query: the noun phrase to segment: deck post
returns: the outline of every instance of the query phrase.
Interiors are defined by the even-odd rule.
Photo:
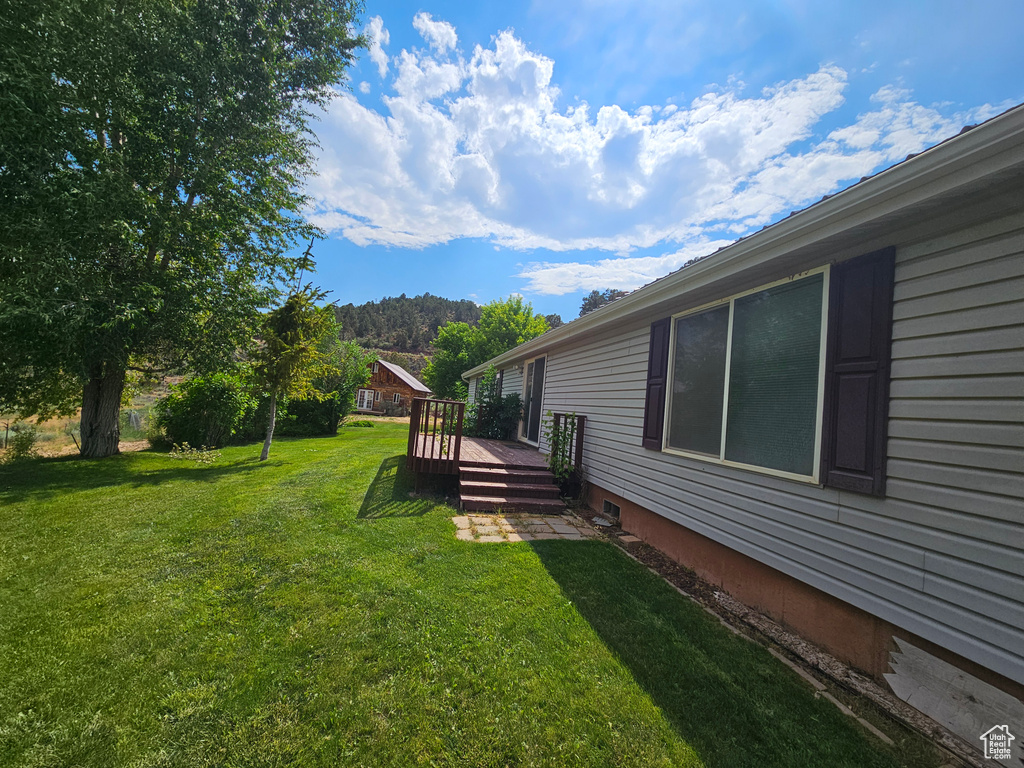
[[[422,410],[423,398],[414,398],[412,404],[407,451],[407,469],[413,470],[415,466],[415,459],[418,451],[420,418]]]
[[[574,458],[575,470],[578,472],[582,470],[583,462],[583,448],[584,434],[586,419],[586,415],[577,415],[577,427],[575,435],[575,454]]]

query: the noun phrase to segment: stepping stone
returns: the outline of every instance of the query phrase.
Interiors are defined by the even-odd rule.
[[[508,535],[507,541],[512,542],[526,542],[534,540],[534,536],[529,533],[512,533]]]
[[[476,540],[483,543],[497,543],[506,541],[506,539],[500,535],[485,535],[480,537]]]
[[[470,528],[471,523],[468,517],[464,516],[457,516],[452,518],[453,523],[460,529],[466,529]]]
[[[457,540],[468,541],[473,541],[474,539],[472,532],[468,529],[459,529],[456,534]]]
[[[625,543],[636,543],[641,541],[641,539],[635,536],[631,535],[623,535],[619,537],[619,540]]]
[[[477,534],[483,536],[496,535],[500,535],[500,530],[498,526],[494,525],[478,525],[476,529]]]

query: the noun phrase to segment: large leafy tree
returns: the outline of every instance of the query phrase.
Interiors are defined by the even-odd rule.
[[[480,320],[477,327],[455,321],[440,327],[434,345],[436,352],[423,372],[424,381],[439,397],[465,399],[466,387],[461,378],[462,373],[549,330],[545,317],[534,313],[532,305],[518,296],[511,296],[507,299],[495,300],[481,308]]]
[[[579,318],[609,303],[614,300],[627,295],[628,292],[614,289],[606,289],[602,292],[595,289],[585,296],[581,304]]]
[[[312,233],[300,213],[305,201],[299,186],[312,165],[311,109],[327,104],[361,40],[350,33],[360,0],[37,0],[9,4],[0,20],[0,350],[0,409],[44,416],[81,409],[82,454],[96,458],[118,452],[118,410],[127,370],[133,367],[187,366],[196,370],[215,368],[252,338],[262,309],[275,301],[277,285],[292,275],[299,261],[288,256],[296,239]]]
[[[465,399],[467,395],[466,387],[460,375],[477,364],[476,342],[477,336],[477,329],[463,322],[450,322],[438,328],[438,335],[434,342],[434,354],[422,373],[424,382],[432,391],[435,396],[446,399]]]

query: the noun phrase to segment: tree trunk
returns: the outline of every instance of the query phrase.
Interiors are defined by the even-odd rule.
[[[268,457],[276,421],[277,394],[276,391],[271,393],[270,404],[270,410],[267,430],[265,440],[259,461],[265,461]]]
[[[80,427],[82,441],[81,455],[86,458],[103,458],[119,453],[119,441],[120,437],[119,418],[121,398],[125,384],[126,372],[124,366],[107,362],[94,364],[90,372],[90,378],[84,388]]]

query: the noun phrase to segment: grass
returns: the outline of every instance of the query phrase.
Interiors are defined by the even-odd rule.
[[[645,569],[602,541],[485,545],[455,541],[452,510],[427,497],[411,498],[402,463],[406,426],[380,422],[375,429],[343,429],[337,438],[275,441],[269,462],[258,463],[256,446],[227,448],[214,466],[194,465],[148,451],[95,462],[52,458],[0,471],[0,766],[455,766],[895,766],[907,764],[907,750],[892,751],[870,737],[762,648],[732,634]],[[938,765],[929,749],[917,749],[912,766]]]

